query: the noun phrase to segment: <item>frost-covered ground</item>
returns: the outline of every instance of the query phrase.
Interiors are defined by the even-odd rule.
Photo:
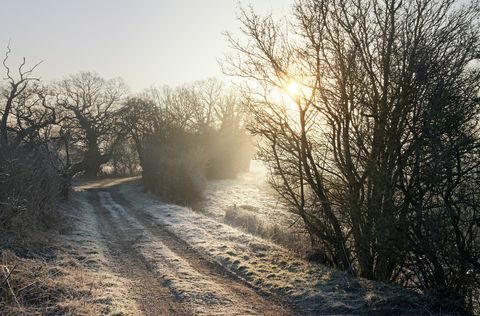
[[[155,235],[156,230],[149,229],[130,211],[128,206],[117,203],[110,193],[106,191],[99,191],[98,193],[102,206],[106,208],[114,222],[117,222],[121,234],[128,236],[139,255],[147,262],[149,267],[154,273],[153,277],[157,277],[173,294],[176,300],[182,303],[188,314],[203,315],[260,315],[259,306],[253,306],[240,295],[231,291],[230,284],[224,284],[215,277],[200,270],[198,266],[177,253],[178,249],[172,249],[167,246],[162,239]]]
[[[123,314],[138,315],[140,312],[135,300],[133,300],[128,290],[131,286],[128,280],[113,271],[109,265],[107,258],[105,241],[100,232],[101,228],[98,223],[97,219],[96,210],[87,202],[85,197],[87,193],[77,188],[78,192],[74,194],[72,206],[74,230],[64,239],[62,249],[67,255],[66,260],[70,256],[79,262],[83,269],[87,269],[89,274],[84,276],[89,279],[92,289],[96,289],[98,303],[103,305],[101,314],[106,315],[119,315]]]
[[[268,172],[265,166],[259,161],[253,160],[250,165],[250,172],[240,173],[236,179],[209,180],[205,192],[205,201],[202,206],[204,212],[218,220],[222,220],[228,208],[235,206],[256,215],[262,220],[266,220],[281,224],[290,224],[295,218],[288,212],[286,207],[278,198],[267,182]]]
[[[217,220],[239,228],[245,231],[287,247],[295,252],[303,254],[307,251],[308,237],[302,222],[299,218],[290,212],[285,204],[271,187],[268,181],[268,170],[261,161],[252,160],[250,166],[250,171],[239,174],[236,179],[208,180],[204,195],[204,200],[199,207],[194,208],[200,210],[205,214]]]
[[[134,179],[101,180],[77,186],[76,198],[80,215],[80,224],[71,242],[83,247],[73,247],[75,256],[108,280],[105,286],[114,307],[122,302],[128,302],[117,308],[125,310],[130,304],[134,309],[131,315],[147,311],[154,312],[162,308],[165,314],[172,310],[185,314],[222,315],[274,315],[303,313],[316,315],[347,314],[428,314],[422,302],[416,295],[401,288],[352,277],[346,273],[305,261],[285,248],[236,228],[225,224],[225,207],[234,204],[249,211],[266,220],[274,220],[281,224],[290,220],[287,213],[266,185],[264,170],[254,171],[236,180],[227,180],[211,183],[207,213],[195,212],[188,208],[163,203],[154,196],[144,193],[139,182]],[[148,301],[155,302],[144,307],[142,297],[149,297]],[[291,307],[284,305],[290,301]]]
[[[272,243],[243,232],[224,224],[219,221],[186,208],[160,202],[153,197],[143,193],[139,185],[131,183],[120,186],[120,193],[138,209],[150,215],[155,223],[174,234],[204,256],[216,262],[261,291],[278,294],[299,306],[309,314],[350,314],[402,312],[416,314],[426,313],[421,303],[415,295],[400,288],[352,277],[345,273],[322,266],[309,263],[292,255],[289,251]],[[162,250],[158,249],[160,256],[172,257]]]
[[[127,315],[279,315],[292,314],[289,307],[284,307],[284,302],[275,298],[271,301],[257,293],[250,287],[209,259],[205,259],[182,240],[170,233],[163,227],[151,222],[151,217],[142,209],[132,206],[116,189],[121,183],[132,179],[106,179],[77,184],[74,196],[79,214],[78,228],[72,236],[70,253],[83,262],[93,271],[105,276],[106,283],[101,284],[109,299],[107,306],[110,310],[118,306],[117,310]],[[146,195],[142,193],[139,186],[135,186],[140,199]]]

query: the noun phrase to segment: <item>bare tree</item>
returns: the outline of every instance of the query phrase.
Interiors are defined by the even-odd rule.
[[[240,99],[232,93],[226,91],[222,83],[214,79],[210,79],[172,89],[166,86],[162,89],[152,88],[138,96],[127,99],[119,113],[121,117],[119,124],[135,144],[143,171],[143,181],[146,188],[159,194],[164,198],[181,203],[191,202],[200,198],[206,176],[233,177],[241,170],[245,170],[251,158],[250,141],[245,131]]]
[[[1,110],[0,133],[0,145],[4,147],[16,147],[25,141],[34,139],[42,129],[57,123],[56,112],[49,99],[50,95],[48,89],[40,85],[37,78],[33,77],[32,74],[39,63],[28,69],[25,69],[26,63],[25,57],[17,70],[17,76],[15,76],[7,63],[11,50],[8,46],[7,51],[3,60],[3,65],[6,70],[6,74],[7,86],[2,89],[2,96],[5,103]]]
[[[11,49],[8,47],[3,63],[6,74],[6,84],[1,86],[0,101],[0,214],[0,231],[1,237],[6,243],[21,239],[21,243],[32,241],[39,230],[51,229],[53,225],[59,217],[57,203],[63,183],[57,168],[57,152],[52,150],[58,122],[55,107],[55,97],[48,87],[42,86],[37,78],[32,75],[38,64],[26,70],[26,62],[25,57],[15,72],[8,64]]]
[[[140,166],[145,167],[144,154],[144,150],[146,139],[150,136],[154,134],[165,125],[164,122],[165,118],[164,114],[160,108],[156,106],[154,101],[152,101],[150,97],[146,96],[142,97],[132,97],[126,100],[119,113],[120,116],[119,125],[124,132],[130,137],[135,145],[139,160]]]
[[[271,16],[261,17],[250,11],[243,11],[240,18],[247,41],[243,42],[229,36],[230,42],[237,54],[227,60],[226,72],[252,79],[247,83],[248,105],[254,119],[249,128],[255,134],[262,135],[267,141],[261,153],[273,172],[272,184],[304,222],[312,237],[312,245],[327,253],[331,264],[352,271],[363,277],[400,282],[408,286],[416,281],[418,288],[446,288],[464,297],[474,297],[475,281],[459,277],[456,271],[478,271],[479,242],[477,194],[473,193],[478,183],[478,123],[480,74],[478,67],[480,37],[478,25],[479,3],[475,1],[463,6],[453,1],[414,1],[300,0],[293,7],[293,19],[278,24]]]
[[[117,112],[127,92],[127,88],[123,81],[118,79],[105,80],[96,74],[86,72],[71,76],[58,84],[59,99],[57,103],[62,110],[66,123],[71,131],[73,145],[81,151],[81,160],[71,166],[71,174],[83,171],[88,176],[96,176],[100,170],[101,165],[107,162],[110,158],[113,148],[123,136],[116,127],[117,119]]]

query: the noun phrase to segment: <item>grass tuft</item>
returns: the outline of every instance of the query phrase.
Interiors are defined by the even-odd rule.
[[[277,223],[270,223],[264,220],[255,214],[253,207],[246,205],[237,206],[235,205],[226,209],[225,214],[224,221],[231,226],[238,227],[247,232],[252,234],[274,242],[302,255],[306,255],[308,248],[308,242],[306,234],[303,232],[297,232],[293,229],[284,227]]]

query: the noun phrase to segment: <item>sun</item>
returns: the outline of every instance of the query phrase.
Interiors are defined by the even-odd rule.
[[[294,100],[295,100],[300,96],[301,90],[300,84],[296,81],[292,80],[289,80],[285,87],[285,91],[289,96],[291,98]]]
[[[303,87],[299,82],[291,78],[284,84],[281,92],[283,96],[283,101],[286,106],[288,111],[290,115],[296,116],[300,107],[301,107],[301,103],[302,95],[304,94]]]
[[[272,100],[277,103],[283,105],[287,111],[288,115],[294,117],[298,116],[299,110],[302,109],[303,105],[306,95],[309,91],[300,81],[295,80],[292,78],[286,78],[281,84],[271,91]]]

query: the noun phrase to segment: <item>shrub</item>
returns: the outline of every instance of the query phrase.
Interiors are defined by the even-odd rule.
[[[0,147],[0,234],[4,234],[18,241],[33,241],[39,238],[37,233],[57,227],[59,221],[59,212],[57,208],[57,204],[63,183],[54,166],[49,152],[42,147],[36,147],[32,145],[22,145],[10,151]]]
[[[144,152],[143,181],[146,189],[159,196],[166,201],[172,202],[184,205],[191,205],[201,199],[205,183],[205,159],[202,152],[194,143],[194,137],[190,135],[184,135],[182,136],[173,136],[165,142],[151,139]]]
[[[249,136],[240,132],[234,133],[222,130],[218,130],[202,135],[202,145],[206,153],[208,162],[206,172],[209,179],[235,178],[239,172],[248,171],[251,158],[252,158],[254,149]]]
[[[134,146],[131,142],[126,141],[125,143],[120,146],[115,146],[115,147],[112,153],[111,162],[107,165],[108,169],[103,167],[103,173],[109,176],[129,176],[138,175],[140,169],[139,162],[138,154]]]

